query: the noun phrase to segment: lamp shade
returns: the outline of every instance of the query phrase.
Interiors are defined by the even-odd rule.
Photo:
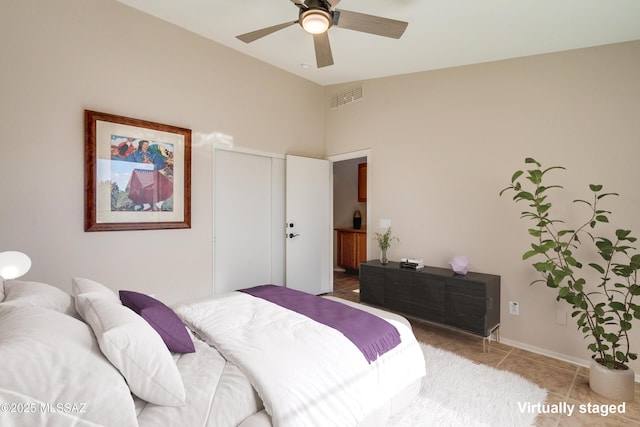
[[[301,25],[306,32],[313,34],[320,34],[326,32],[332,23],[332,19],[330,14],[324,11],[320,10],[310,10],[302,12],[300,20]]]
[[[31,267],[31,260],[26,254],[15,251],[6,251],[0,253],[0,275],[3,279],[8,280],[14,279],[22,276],[28,272]]]

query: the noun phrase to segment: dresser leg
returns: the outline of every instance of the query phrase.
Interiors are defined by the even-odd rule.
[[[488,336],[484,337],[483,338],[483,353],[489,353],[490,351],[490,344],[492,340],[492,338],[495,334],[495,340],[496,342],[500,342],[500,336],[499,331],[500,324],[498,324],[491,330]]]

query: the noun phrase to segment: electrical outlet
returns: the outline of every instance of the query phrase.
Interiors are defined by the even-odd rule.
[[[568,312],[559,310],[559,311],[556,312],[556,324],[566,326],[567,324],[567,313]]]
[[[519,303],[516,301],[509,301],[509,313],[512,315],[518,316],[519,314]]]

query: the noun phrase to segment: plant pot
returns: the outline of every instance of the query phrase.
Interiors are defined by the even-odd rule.
[[[635,375],[633,370],[627,367],[624,369],[609,369],[605,366],[599,363],[596,359],[592,359],[590,363],[589,380],[589,384],[591,389],[598,394],[607,398],[618,401],[633,401],[634,397],[634,387]]]

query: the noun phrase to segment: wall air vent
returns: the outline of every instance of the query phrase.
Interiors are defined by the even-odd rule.
[[[331,110],[334,110],[350,103],[361,100],[363,96],[363,92],[362,87],[360,87],[350,91],[331,98],[330,107]]]

